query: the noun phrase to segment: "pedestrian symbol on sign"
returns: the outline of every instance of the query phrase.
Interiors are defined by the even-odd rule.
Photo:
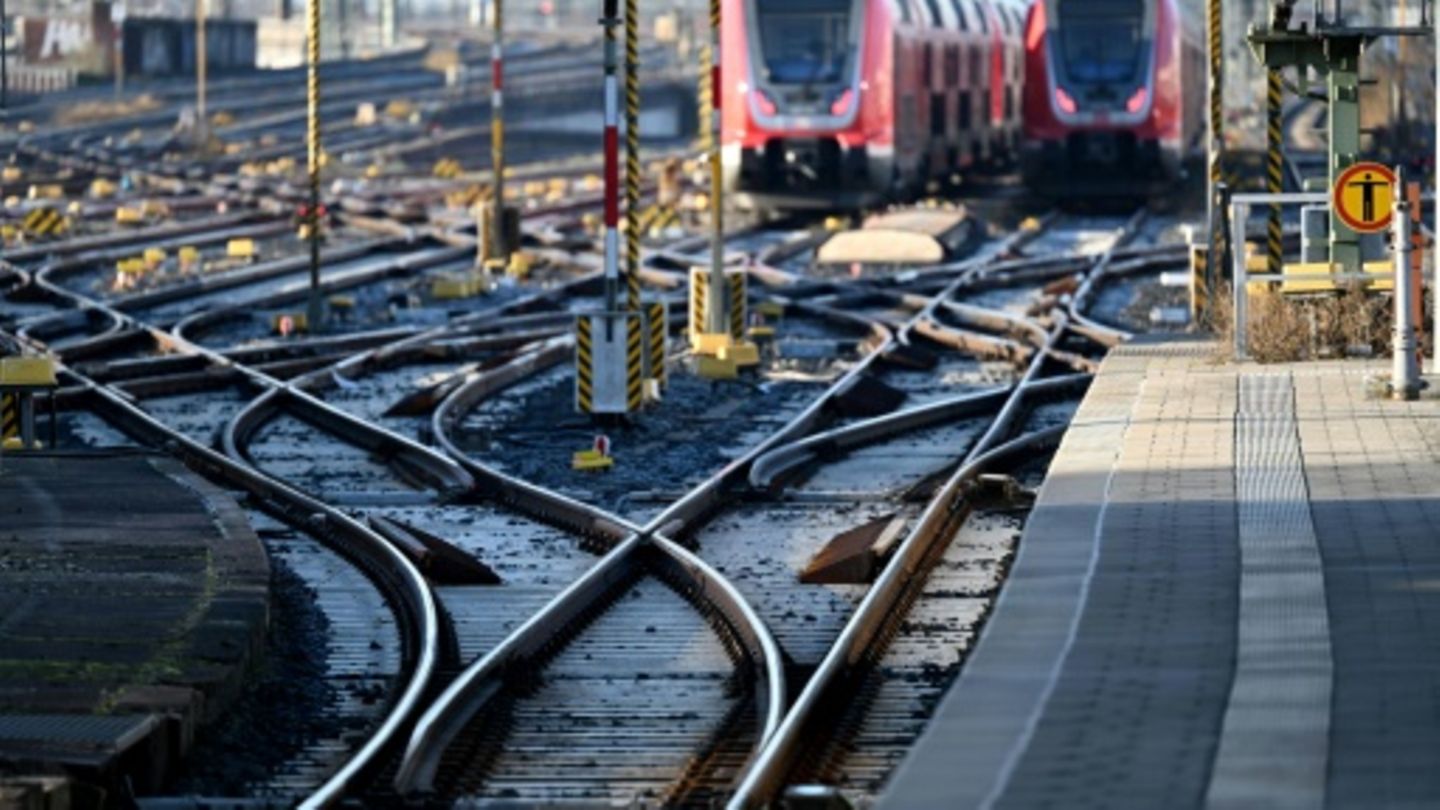
[[[1335,185],[1332,202],[1338,219],[1352,230],[1361,233],[1372,233],[1386,230],[1390,225],[1394,200],[1395,175],[1389,168],[1377,163],[1361,163],[1352,166],[1340,175]]]

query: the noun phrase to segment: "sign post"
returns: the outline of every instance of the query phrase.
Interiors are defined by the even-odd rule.
[[[1389,228],[1393,218],[1396,199],[1396,174],[1389,168],[1379,163],[1356,163],[1340,173],[1332,190],[1332,201],[1335,218],[1355,233],[1381,233]],[[1332,256],[1332,265],[1343,261],[1340,257]]]
[[[1393,245],[1395,277],[1394,286],[1394,325],[1391,394],[1394,399],[1413,400],[1419,396],[1419,365],[1416,354],[1416,324],[1414,320],[1412,275],[1411,212],[1409,202],[1392,193],[1394,213],[1392,217],[1394,225]]]

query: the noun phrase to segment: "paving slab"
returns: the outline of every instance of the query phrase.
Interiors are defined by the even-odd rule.
[[[1084,808],[1089,807],[1344,808],[1440,806],[1440,539],[1440,400],[1398,403],[1377,396],[1384,362],[1356,361],[1264,366],[1218,362],[1214,345],[1192,338],[1145,338],[1111,352],[1063,441],[1024,533],[1012,572],[975,650],[916,746],[892,778],[880,806],[899,808]]]
[[[61,766],[85,779],[110,779],[121,768],[138,787],[164,779],[169,766],[185,753],[199,726],[218,716],[241,689],[245,675],[263,653],[269,606],[269,567],[262,545],[234,500],[168,458],[139,451],[7,454],[0,462],[0,773]]]

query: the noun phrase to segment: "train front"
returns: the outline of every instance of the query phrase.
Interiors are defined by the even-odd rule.
[[[1037,0],[1031,7],[1026,29],[1025,143],[1022,148],[1022,167],[1028,183],[1038,190],[1061,194],[1152,193],[1179,175],[1183,147],[1179,20],[1170,0]]]
[[[772,209],[839,208],[863,204],[888,184],[892,171],[893,118],[881,114],[890,104],[889,81],[871,81],[867,73],[880,57],[888,59],[889,49],[876,39],[884,23],[868,19],[871,0],[725,0],[722,34],[722,142],[726,184],[738,206]]]

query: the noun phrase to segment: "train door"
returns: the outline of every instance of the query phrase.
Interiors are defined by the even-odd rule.
[[[1007,68],[1005,86],[1005,146],[1008,158],[1013,158],[1018,147],[1019,135],[1021,124],[1021,97],[1023,85],[1023,42],[1024,20],[1018,4],[1010,3],[1003,10],[1010,15],[1012,33],[1007,42]]]
[[[990,144],[992,129],[990,122],[990,91],[993,63],[990,57],[993,47],[992,24],[986,4],[981,0],[968,0],[972,21],[976,30],[976,35],[971,53],[971,99],[970,112],[972,123],[973,142],[972,158],[978,162],[988,161],[990,154]]]
[[[955,25],[954,81],[955,87],[954,124],[957,134],[957,165],[964,169],[973,163],[975,151],[975,125],[973,115],[973,87],[976,79],[973,59],[977,46],[977,32],[973,8],[969,7],[968,0],[947,0]]]
[[[952,5],[946,0],[926,0],[938,24],[936,31],[935,71],[932,76],[932,122],[937,122],[933,128],[939,139],[939,160],[933,164],[933,173],[939,177],[947,177],[960,167],[959,130],[955,118],[957,99],[958,48],[959,32]]]
[[[989,80],[985,89],[986,153],[986,160],[995,160],[1001,151],[1005,126],[1004,105],[1004,94],[1007,78],[1005,57],[1010,28],[1009,20],[1003,14],[1003,10],[990,0],[978,0],[982,10],[989,22],[988,56]]]
[[[910,0],[888,0],[894,31],[894,59],[892,78],[894,104],[894,137],[896,180],[898,186],[912,186],[916,182],[922,142],[919,103],[919,55],[917,51],[917,33],[920,19]]]

